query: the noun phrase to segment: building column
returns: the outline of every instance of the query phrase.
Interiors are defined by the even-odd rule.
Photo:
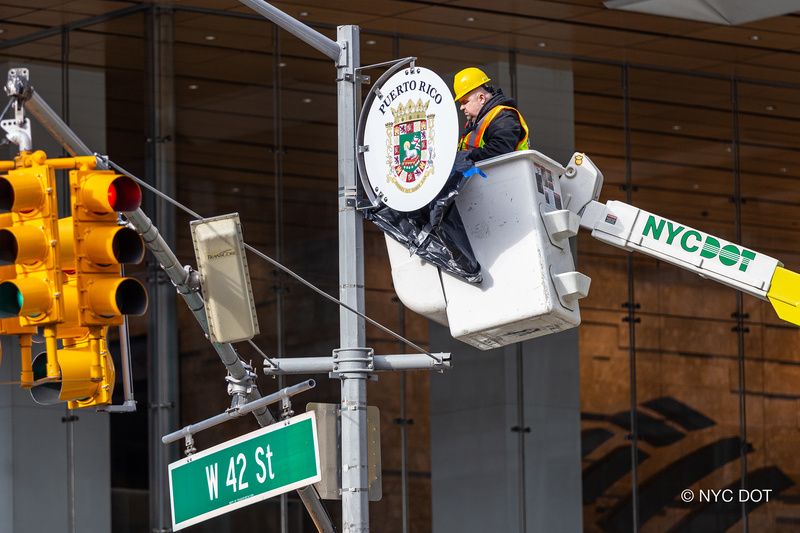
[[[171,518],[168,476],[168,464],[178,459],[178,447],[164,445],[160,440],[162,436],[177,429],[179,422],[179,389],[176,296],[175,289],[160,269],[156,260],[148,260],[149,280],[148,380],[150,487],[150,517],[151,531],[157,533],[171,530]],[[149,132],[146,170],[148,182],[174,199],[176,192],[175,156],[174,27],[174,11],[169,7],[154,6],[148,14],[147,52]],[[172,204],[151,195],[145,195],[146,201],[145,207],[167,243],[174,248],[175,242],[175,210]]]

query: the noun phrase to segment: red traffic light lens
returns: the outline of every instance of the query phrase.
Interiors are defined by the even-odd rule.
[[[108,198],[108,202],[112,207],[116,206],[116,201],[117,197],[116,188],[114,184],[113,183],[109,185],[107,196]]]
[[[141,190],[136,182],[125,176],[118,176],[109,186],[107,193],[109,204],[114,211],[120,211],[124,212],[137,210],[141,204],[142,195]]]

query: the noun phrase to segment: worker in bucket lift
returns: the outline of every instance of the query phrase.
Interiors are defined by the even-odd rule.
[[[518,150],[529,150],[528,140],[529,132],[526,122],[516,107],[515,100],[504,95],[501,89],[487,85],[491,80],[481,69],[470,67],[462,70],[455,75],[453,85],[456,101],[467,120],[464,134],[459,143],[459,150],[468,151],[466,158],[476,162]]]

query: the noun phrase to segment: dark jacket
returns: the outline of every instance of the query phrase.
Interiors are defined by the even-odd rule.
[[[504,110],[497,115],[484,133],[484,147],[470,150],[466,158],[476,162],[515,151],[518,144],[524,137],[525,133],[521,125],[517,114],[509,110]],[[517,108],[516,100],[505,96],[501,89],[495,89],[492,97],[483,107],[476,118],[475,122],[467,123],[464,135],[474,130],[482,118],[494,107],[501,105]]]

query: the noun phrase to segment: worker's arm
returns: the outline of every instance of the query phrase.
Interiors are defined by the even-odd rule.
[[[492,121],[484,134],[484,147],[472,149],[466,157],[475,162],[513,152],[520,141],[522,131],[517,114],[514,111],[504,110]]]

